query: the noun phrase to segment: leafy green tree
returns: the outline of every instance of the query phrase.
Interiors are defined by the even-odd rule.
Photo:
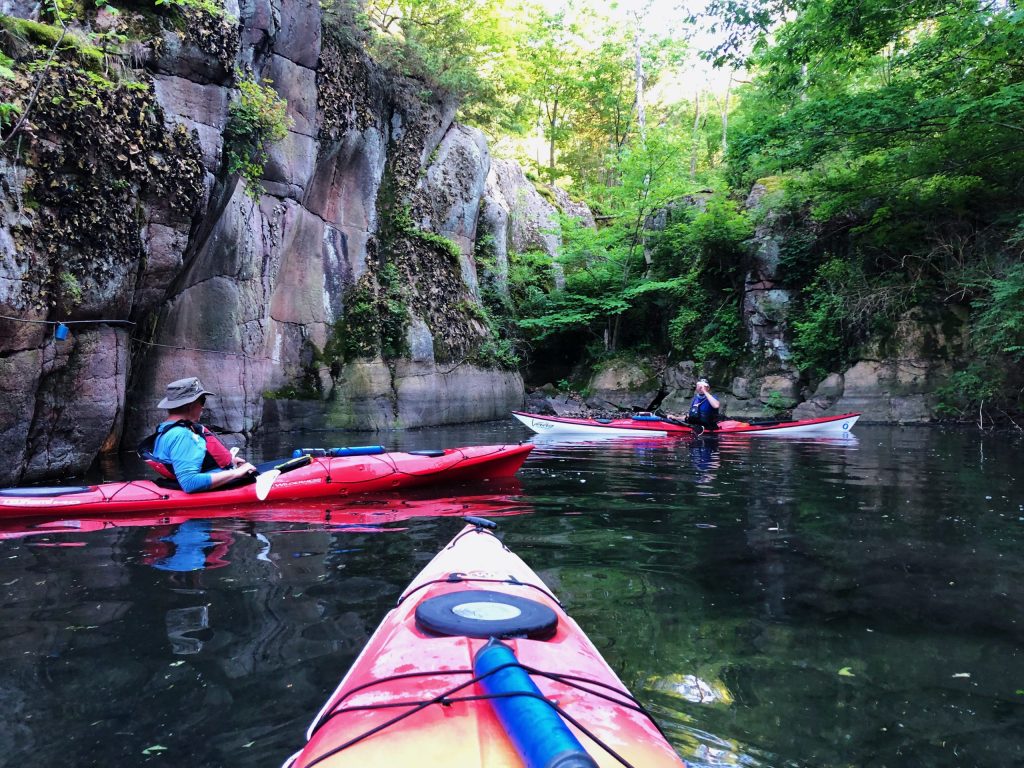
[[[485,120],[494,116],[503,88],[501,62],[507,58],[515,37],[503,2],[498,0],[368,0],[360,16],[368,34],[367,44],[371,55],[397,72],[423,80],[427,85],[453,95],[461,101],[465,109],[476,112],[478,119]]]
[[[537,118],[548,144],[548,159],[546,171],[549,182],[553,183],[559,174],[556,165],[556,146],[571,133],[571,118],[580,105],[580,75],[583,65],[583,49],[582,30],[563,9],[552,13],[541,7],[532,7],[532,21],[524,34],[519,52],[524,64],[526,97],[535,105]]]
[[[657,292],[676,290],[680,284],[674,277],[667,280],[652,280],[646,253],[648,224],[652,215],[689,191],[689,181],[679,164],[686,162],[685,140],[667,130],[652,130],[645,142],[637,139],[625,146],[614,168],[619,184],[595,189],[607,222],[595,231],[568,219],[563,222],[563,248],[558,257],[566,276],[566,290],[545,295],[533,308],[534,314],[521,320],[520,326],[540,339],[572,330],[584,330],[593,338],[600,339],[605,352],[614,352],[620,347],[624,314],[641,308],[646,298]]]
[[[893,265],[886,257],[904,259],[906,249],[920,250],[926,236],[986,226],[1017,205],[1014,192],[1024,166],[1020,136],[1024,122],[1024,69],[1012,52],[1024,46],[1024,31],[1019,12],[1004,6],[974,6],[957,3],[919,2],[896,9],[877,1],[858,5],[856,15],[844,0],[819,0],[801,5],[798,17],[778,30],[775,44],[755,57],[760,74],[743,96],[730,149],[731,181],[742,187],[766,175],[788,174],[791,190],[809,204],[817,220],[854,219],[858,238],[886,270]],[[941,275],[946,264],[934,263],[932,277]]]
[[[990,367],[986,381],[1010,380],[993,374],[1019,351],[1020,249],[1013,236],[1022,216],[1020,180],[1024,175],[1024,70],[1019,53],[1024,47],[1024,14],[1017,3],[970,4],[946,0],[915,0],[897,7],[878,0],[783,0],[779,2],[724,0],[712,4],[733,35],[715,56],[748,58],[755,76],[740,92],[740,104],[732,120],[728,154],[730,183],[745,190],[757,179],[773,177],[785,196],[785,208],[808,236],[800,247],[799,272],[817,275],[798,301],[794,343],[799,362],[812,376],[850,357],[877,321],[890,319],[911,306],[957,303],[974,308],[974,360],[971,377]]]

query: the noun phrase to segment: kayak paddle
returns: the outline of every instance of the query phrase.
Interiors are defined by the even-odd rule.
[[[275,466],[274,468],[259,474],[256,479],[255,490],[256,496],[259,501],[265,501],[274,483],[281,474],[308,464],[312,462],[312,457],[308,455],[303,455],[284,462]]]

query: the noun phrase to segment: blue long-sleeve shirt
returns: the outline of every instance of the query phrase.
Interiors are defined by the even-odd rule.
[[[171,429],[177,420],[162,422],[157,428],[158,435],[152,452],[159,461],[170,463],[173,467],[176,479],[183,490],[190,494],[210,489],[213,476],[219,469],[208,472],[201,471],[207,452],[206,443],[204,439],[191,430],[183,427]]]

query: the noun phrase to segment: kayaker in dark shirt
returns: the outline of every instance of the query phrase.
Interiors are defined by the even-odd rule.
[[[709,430],[717,429],[719,418],[720,401],[711,394],[709,382],[702,378],[695,383],[695,394],[691,402],[690,408],[685,420],[688,424]]]
[[[190,377],[172,382],[167,388],[167,394],[157,406],[168,410],[168,418],[159,425],[156,431],[140,444],[139,453],[153,469],[163,476],[176,481],[184,491],[191,493],[218,488],[257,472],[253,465],[233,455],[213,433],[199,422],[207,397],[216,395],[205,390],[197,377]]]

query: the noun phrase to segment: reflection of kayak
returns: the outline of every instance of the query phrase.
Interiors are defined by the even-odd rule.
[[[293,768],[404,765],[499,766],[645,766],[649,768],[684,765],[655,724],[636,703],[584,633],[529,567],[487,530],[469,525],[422,570],[387,616],[310,727],[306,747],[285,764]]]
[[[642,414],[608,419],[564,417],[512,412],[513,416],[533,431],[542,434],[561,434],[629,436],[644,435],[650,436],[685,435],[703,432],[700,428],[695,428],[674,419],[666,419],[653,414]],[[771,436],[842,436],[849,433],[859,417],[860,413],[849,413],[842,415],[792,421],[770,421],[746,422],[727,420],[721,422],[713,434],[725,434]]]
[[[280,475],[270,488],[267,503],[305,499],[329,499],[431,484],[509,477],[517,472],[533,445],[476,446],[418,453],[382,453],[374,455],[313,457],[309,464]],[[88,486],[0,489],[0,517],[61,514],[145,512],[173,511],[262,503],[257,500],[255,485],[191,494],[163,487],[152,481],[142,480]]]
[[[176,526],[195,520],[214,521],[215,530],[241,530],[251,523],[295,524],[303,527],[295,530],[325,529],[330,530],[385,530],[378,527],[415,518],[471,515],[493,517],[522,514],[531,510],[513,497],[521,490],[516,479],[507,479],[496,486],[488,484],[493,493],[435,498],[410,498],[405,493],[401,499],[393,495],[366,497],[343,504],[315,500],[295,501],[284,503],[208,508],[186,511],[116,514],[116,510],[91,514],[75,514],[76,510],[65,510],[61,515],[0,518],[0,540],[39,538],[64,540],[93,532],[113,529]]]

